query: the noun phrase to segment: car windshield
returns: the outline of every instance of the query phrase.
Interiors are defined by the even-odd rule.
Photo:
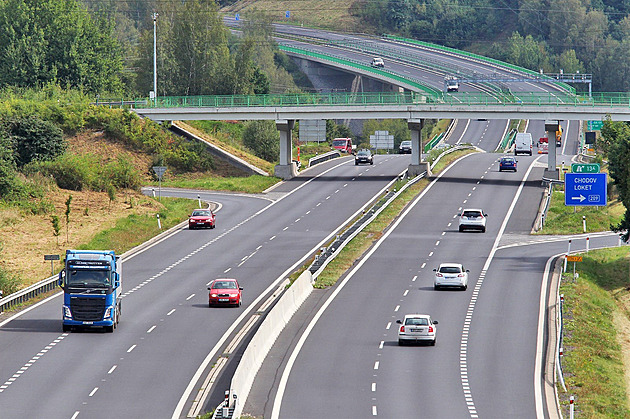
[[[464,211],[463,216],[468,217],[480,217],[481,215],[480,211]]]
[[[404,141],[400,144],[403,146],[409,146],[411,145],[411,141]]]
[[[440,273],[461,273],[462,271],[463,270],[459,267],[455,266],[441,266],[439,270]]]
[[[453,87],[458,85],[458,81],[456,80],[448,80],[447,83],[447,85]]]
[[[193,211],[192,216],[211,216],[211,211],[209,210],[195,210],[197,211]]]
[[[236,283],[233,281],[218,281],[213,284],[212,288],[215,289],[236,289]]]
[[[428,319],[424,318],[407,318],[405,321],[405,325],[428,325]]]
[[[502,162],[506,163],[510,163],[514,162],[514,159],[512,158],[504,158],[503,157]]]
[[[370,152],[366,150],[362,150],[358,152],[358,155],[363,156],[369,156],[370,154]]]

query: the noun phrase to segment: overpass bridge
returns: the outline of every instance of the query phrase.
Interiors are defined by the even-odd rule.
[[[421,147],[420,132],[424,119],[475,119],[479,118],[492,119],[587,120],[602,120],[608,117],[614,121],[630,121],[630,92],[618,93],[593,93],[589,96],[574,94],[570,92],[539,92],[493,93],[466,92],[452,93],[407,91],[403,92],[324,93],[311,94],[307,93],[262,95],[160,97],[152,101],[142,100],[127,102],[137,114],[157,121],[192,120],[274,120],[280,133],[280,159],[274,174],[285,179],[295,176],[297,172],[292,160],[291,131],[296,120],[335,119],[403,119],[408,121],[412,142],[412,152],[409,170],[412,176],[428,169],[428,165],[421,161]],[[549,171],[555,171],[555,149],[549,153]]]

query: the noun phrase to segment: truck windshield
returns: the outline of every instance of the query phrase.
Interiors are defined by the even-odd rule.
[[[110,287],[111,283],[110,270],[98,270],[68,269],[69,275],[67,275],[67,285],[71,287],[81,287],[85,288],[92,287]]]

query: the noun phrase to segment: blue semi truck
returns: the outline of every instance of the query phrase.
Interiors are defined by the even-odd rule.
[[[62,312],[62,326],[64,333],[74,328],[102,328],[107,332],[113,332],[119,321],[121,312],[122,276],[122,264],[114,251],[82,250],[67,250],[64,262],[64,267],[59,274],[59,284],[64,291],[64,298]]]

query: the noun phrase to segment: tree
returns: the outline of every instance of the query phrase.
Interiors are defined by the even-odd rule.
[[[0,54],[3,58],[0,62],[0,86],[39,87],[46,83],[53,82],[72,87],[80,87],[92,92],[116,92],[121,90],[120,74],[122,69],[122,56],[120,46],[114,35],[114,23],[103,15],[94,18],[75,0],[6,0],[0,3]]]
[[[606,138],[610,150],[608,154],[609,166],[609,172],[611,177],[619,192],[619,198],[622,202],[626,210],[622,219],[619,224],[610,227],[614,232],[622,232],[622,238],[626,243],[630,238],[630,125],[626,122],[617,122],[605,121],[602,131],[602,135]]]
[[[4,198],[12,192],[15,188],[17,183],[15,159],[13,148],[13,144],[7,132],[0,126],[0,199]]]
[[[66,207],[65,213],[66,227],[67,240],[65,241],[69,242],[69,226],[71,209],[72,195],[69,195],[69,196],[65,203]]]
[[[280,135],[273,121],[264,120],[266,121],[251,121],[246,124],[243,133],[243,143],[254,152],[255,155],[268,161],[273,162],[278,160],[280,149],[279,150]]]
[[[43,120],[36,116],[31,116],[27,117],[17,118],[8,122],[7,129],[13,143],[17,166],[21,167],[33,161],[50,160],[62,155],[66,149],[66,143],[64,139],[62,130],[53,123],[48,121]]]
[[[51,216],[51,221],[53,229],[53,234],[56,238],[57,242],[57,245],[59,245],[59,241],[60,229],[59,218],[56,214]]]

